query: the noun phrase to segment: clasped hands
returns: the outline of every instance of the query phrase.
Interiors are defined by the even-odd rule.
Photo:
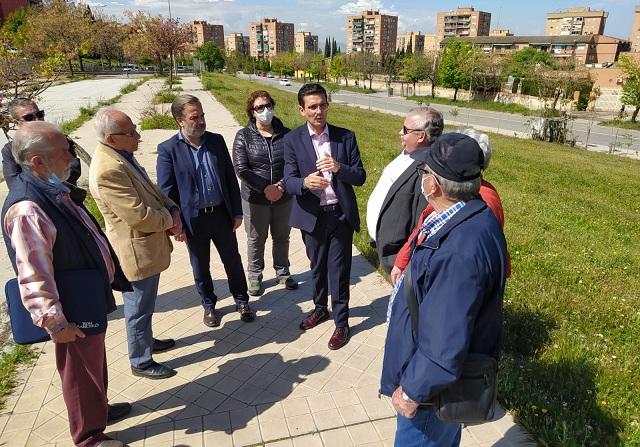
[[[277,201],[281,198],[284,193],[284,188],[278,183],[274,184],[270,184],[264,189],[264,193],[267,199],[268,200],[273,203]]]
[[[319,159],[316,164],[317,171],[310,174],[304,179],[304,183],[305,187],[311,190],[322,190],[327,188],[331,184],[331,180],[326,178],[321,174],[324,172],[328,172],[337,173],[340,169],[341,166],[339,162],[329,155],[327,153],[323,158]]]

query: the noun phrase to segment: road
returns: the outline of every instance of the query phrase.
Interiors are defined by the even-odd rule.
[[[136,81],[136,79],[123,76],[116,78],[104,78],[79,81],[67,83],[51,87],[41,94],[37,102],[40,108],[45,110],[46,114],[46,121],[58,124],[64,121],[72,120],[80,114],[79,107],[91,106],[95,105],[98,101],[109,99],[119,94],[120,89],[124,86],[128,84]],[[0,145],[4,145],[6,141],[4,134],[0,131]]]
[[[591,122],[585,118],[574,119],[569,125],[571,133],[576,138],[576,146],[584,148],[588,137],[588,150],[608,153],[610,144],[615,144],[616,148],[615,154],[640,159],[640,131],[601,126],[597,125],[598,119]],[[470,126],[485,131],[490,131],[507,135],[528,138],[530,133],[529,121],[531,117],[514,114],[473,109],[437,104],[433,106],[443,113],[446,123],[458,126]],[[400,115],[404,114],[417,105],[414,101],[409,101],[402,97],[389,97],[380,93],[374,94],[369,94],[346,91],[340,91],[332,94],[332,100],[352,106],[367,108]],[[283,86],[279,85],[278,79],[253,76],[239,74],[243,79],[250,79],[277,88],[296,93],[302,84],[292,81],[292,86]]]

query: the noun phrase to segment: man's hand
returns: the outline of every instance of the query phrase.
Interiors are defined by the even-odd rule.
[[[174,235],[175,240],[179,242],[182,242],[186,241],[186,234],[183,230],[181,233]]]
[[[325,172],[329,171],[333,173],[337,173],[340,168],[340,163],[333,158],[329,155],[325,153],[325,156],[316,162],[316,168],[321,171]]]
[[[321,171],[317,171],[310,174],[304,179],[304,184],[308,189],[313,190],[323,190],[330,186],[330,181],[322,176]]]
[[[233,231],[235,232],[238,229],[242,223],[242,219],[243,220],[240,216],[240,218],[235,218],[232,230]]]
[[[177,210],[175,210],[171,213],[173,221],[173,225],[169,230],[170,234],[175,236],[180,234],[181,232],[182,234],[182,221],[180,216],[180,212]]]
[[[54,343],[66,343],[75,342],[77,338],[85,338],[85,335],[83,331],[79,329],[75,323],[70,323],[63,329],[53,334],[51,334],[51,338]]]
[[[398,267],[394,265],[390,273],[390,278],[393,286],[395,286],[400,277],[402,273],[402,270]]]
[[[264,190],[265,195],[268,200],[273,203],[277,201],[281,198],[283,194],[283,190],[282,189],[279,185],[275,184],[272,184],[267,186]]]
[[[408,419],[414,418],[418,408],[418,403],[411,401],[407,401],[402,398],[402,386],[399,386],[394,392],[392,396],[392,403],[397,412],[402,416]]]

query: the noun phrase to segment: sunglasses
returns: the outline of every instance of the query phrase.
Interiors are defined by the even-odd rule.
[[[39,111],[26,114],[20,117],[22,119],[21,120],[29,122],[36,120],[43,120],[45,116],[45,111],[43,110],[39,110]]]
[[[259,113],[263,112],[265,108],[269,110],[273,110],[273,105],[269,103],[265,104],[263,104],[253,107],[253,110],[258,113]]]
[[[408,128],[405,126],[404,125],[402,129],[403,135],[406,135],[413,132],[425,132],[425,130],[423,129],[414,129]]]

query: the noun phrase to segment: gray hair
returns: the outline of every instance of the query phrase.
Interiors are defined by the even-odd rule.
[[[458,129],[454,131],[468,136],[474,139],[479,145],[482,150],[484,155],[484,159],[482,169],[483,171],[487,169],[492,155],[492,150],[488,135],[477,130],[473,128],[468,128],[464,129]]]
[[[30,106],[34,106],[38,108],[37,104],[31,99],[23,97],[18,97],[9,102],[7,107],[10,114],[13,119],[17,120],[22,118],[17,113],[17,109],[23,107]]]
[[[414,117],[414,125],[417,128],[425,131],[428,140],[430,144],[442,134],[444,126],[444,120],[442,114],[434,108],[428,107],[419,107],[411,109],[407,115],[409,117]]]
[[[468,201],[478,197],[481,184],[481,178],[480,176],[472,180],[461,182],[453,181],[442,177],[431,170],[428,165],[424,164],[425,171],[434,176],[439,184],[443,194],[447,198],[456,201]]]
[[[99,141],[104,142],[106,135],[117,133],[121,131],[120,126],[114,117],[115,112],[121,112],[113,106],[106,106],[99,109],[96,113],[93,122],[96,133]]]
[[[183,94],[176,97],[171,106],[171,112],[174,119],[183,118],[183,113],[184,109],[187,104],[201,104],[201,101],[195,96],[187,94]]]
[[[31,158],[35,155],[40,155],[44,157],[48,157],[52,151],[51,138],[52,134],[58,133],[62,135],[62,133],[58,127],[53,124],[42,121],[27,122],[16,131],[12,144],[12,154],[17,163],[27,170],[31,171]]]

